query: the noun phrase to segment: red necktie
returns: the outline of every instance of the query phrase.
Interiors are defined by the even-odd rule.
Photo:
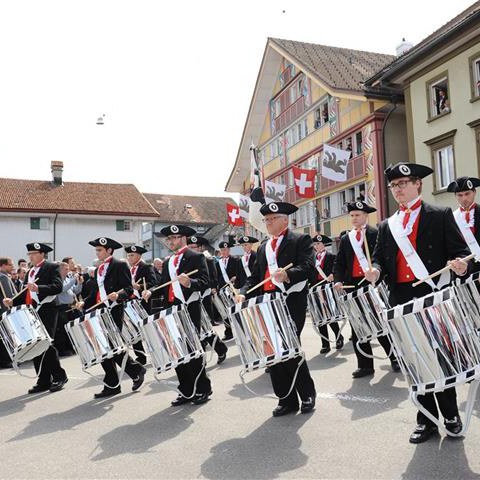
[[[468,209],[461,207],[460,208],[462,212],[465,212],[465,219],[467,224],[471,223],[470,222],[470,212],[474,207],[475,209],[476,204],[472,204]]]
[[[411,212],[415,210],[419,207],[420,207],[422,200],[420,199],[409,208],[403,205],[399,206],[400,211],[404,211],[405,213],[403,221],[403,228],[406,228],[410,218]]]
[[[361,230],[357,230],[356,235],[356,240],[359,242],[361,239]]]
[[[174,291],[173,288],[173,284],[170,284],[168,294],[168,301],[171,303],[173,303],[175,299]],[[174,256],[173,260],[173,264],[175,268],[176,269],[178,265],[179,257],[178,253],[177,255]]]

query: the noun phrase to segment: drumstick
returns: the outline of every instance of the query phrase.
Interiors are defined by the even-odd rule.
[[[451,269],[451,266],[447,265],[441,269],[431,274],[427,277],[412,284],[414,285],[411,286],[415,287],[421,284],[430,279],[434,278]],[[468,261],[474,258],[475,256],[476,255],[472,253],[466,257],[465,257],[460,260],[467,261]]]
[[[270,276],[268,277],[253,287],[246,292],[248,294],[255,290],[266,283],[271,280],[273,276]],[[280,271],[284,272],[293,266],[293,263],[291,263],[286,266],[279,269],[277,272]]]
[[[357,287],[353,285],[352,285],[342,285],[342,288],[345,289],[353,289]]]
[[[99,302],[94,305],[85,311],[85,313],[87,313],[91,311],[101,305],[105,303],[106,299],[107,300],[109,299],[107,298],[104,300]],[[114,292],[118,295],[123,292],[124,292],[124,289],[122,289],[116,292]]]
[[[178,277],[177,279],[171,280],[163,284],[153,288],[149,291],[152,293],[157,290],[170,285],[175,282],[178,281]],[[198,268],[184,275],[189,276],[190,276],[198,272]]]
[[[358,286],[362,284],[366,279],[366,277],[361,278],[363,279],[358,283]]]
[[[143,283],[144,291],[145,291],[147,290],[146,279],[147,278],[143,277]]]
[[[28,288],[28,283],[27,286],[24,288],[14,296],[10,299],[13,300],[14,300],[24,293]],[[38,278],[36,278],[32,283],[36,283],[38,280]]]
[[[327,276],[321,267],[319,265],[317,266],[316,267],[320,274],[323,278],[325,280],[327,280]]]

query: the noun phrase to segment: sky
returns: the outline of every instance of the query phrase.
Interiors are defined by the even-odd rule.
[[[51,159],[64,161],[64,181],[133,183],[143,192],[192,195],[222,195],[236,156],[267,38],[274,37],[393,54],[402,37],[415,44],[473,3],[469,0],[433,0],[395,2],[387,0],[354,1],[266,0],[217,1],[107,0],[0,0],[0,177],[49,180]],[[96,125],[96,118],[105,114],[104,126]]]

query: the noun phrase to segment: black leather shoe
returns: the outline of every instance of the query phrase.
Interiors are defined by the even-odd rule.
[[[140,388],[144,381],[144,377],[146,372],[146,370],[143,366],[142,368],[138,375],[136,379],[133,380],[132,391],[136,391]]]
[[[327,353],[331,351],[329,350],[331,350],[329,346],[325,346],[327,347],[322,347],[320,351],[320,354],[325,354]]]
[[[456,435],[458,435],[461,431],[463,427],[462,421],[461,420],[459,416],[455,416],[452,420],[445,419],[444,423],[446,430]]]
[[[226,335],[221,339],[223,342],[228,341],[233,339],[233,335],[228,336]]]
[[[192,399],[188,399],[182,396],[183,395],[178,395],[176,399],[171,402],[171,406],[175,406],[174,407],[189,403],[193,400]]]
[[[271,371],[270,367],[266,367],[265,369],[265,373],[270,374],[271,372]]]
[[[192,403],[196,405],[199,405],[207,402],[208,400],[209,402],[209,395],[208,393],[204,393],[202,394],[196,394],[193,398]]]
[[[340,336],[336,342],[336,350],[341,350],[344,346],[344,337],[342,336]]]
[[[316,398],[316,392],[314,392],[314,394],[304,401],[302,401],[301,406],[301,413],[304,414],[312,412],[315,408]]]
[[[227,352],[226,350],[223,354],[219,355],[218,356],[217,365],[218,365],[222,364],[225,360],[227,356]]]
[[[428,426],[424,424],[418,424],[415,429],[410,436],[409,442],[413,444],[419,444],[424,442],[428,440],[434,434],[438,433],[438,428],[434,425]]]
[[[0,369],[8,369],[13,368],[13,366],[12,362],[3,362],[1,363],[0,364]]]
[[[392,371],[395,372],[399,372],[401,369],[398,360],[394,359],[396,360],[392,360],[391,363]]]
[[[121,389],[122,388],[119,387],[112,389],[104,389],[98,393],[94,394],[94,398],[97,399],[105,398],[109,397],[114,396],[121,393]]]
[[[352,377],[355,378],[361,378],[367,376],[373,375],[375,371],[373,368],[358,368],[352,373]]]
[[[290,413],[295,413],[298,411],[298,407],[295,407],[278,405],[272,412],[273,417],[278,417],[286,415]]]
[[[51,393],[52,392],[56,392],[64,388],[62,387],[68,382],[68,378],[66,377],[60,380],[56,380],[52,381],[52,382],[49,389]]]
[[[28,390],[28,394],[32,394],[44,392],[49,390],[50,389],[50,385],[47,385],[35,384],[33,387]]]

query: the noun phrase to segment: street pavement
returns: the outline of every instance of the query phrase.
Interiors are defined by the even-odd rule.
[[[320,340],[308,322],[301,338],[318,394],[316,411],[308,415],[299,414],[272,419],[271,412],[277,402],[272,398],[269,376],[263,372],[246,374],[246,382],[259,396],[254,396],[243,386],[239,376],[241,365],[237,348],[230,341],[227,362],[217,367],[215,355],[208,368],[214,391],[211,401],[201,406],[169,407],[176,394],[169,383],[176,377],[169,372],[161,376],[163,382],[155,381],[150,367],[144,385],[139,392],[131,393],[131,380],[123,380],[121,395],[101,401],[93,401],[93,394],[101,389],[101,385],[82,371],[77,356],[61,359],[70,379],[63,391],[27,396],[26,391],[35,381],[6,370],[0,370],[0,478],[51,479],[69,478],[156,479],[271,479],[275,478],[322,479],[480,479],[480,436],[479,405],[477,401],[469,431],[465,439],[450,439],[441,435],[420,446],[409,445],[408,438],[415,425],[415,410],[408,397],[407,385],[402,375],[393,373],[387,360],[377,360],[375,377],[352,380],[351,373],[357,366],[350,341],[340,353],[334,350],[326,356],[319,354]],[[458,388],[460,408],[465,408],[467,387]],[[33,368],[28,364],[21,371],[32,376]],[[92,373],[100,377],[101,367],[93,367]],[[384,351],[378,347],[374,350],[379,356]]]

